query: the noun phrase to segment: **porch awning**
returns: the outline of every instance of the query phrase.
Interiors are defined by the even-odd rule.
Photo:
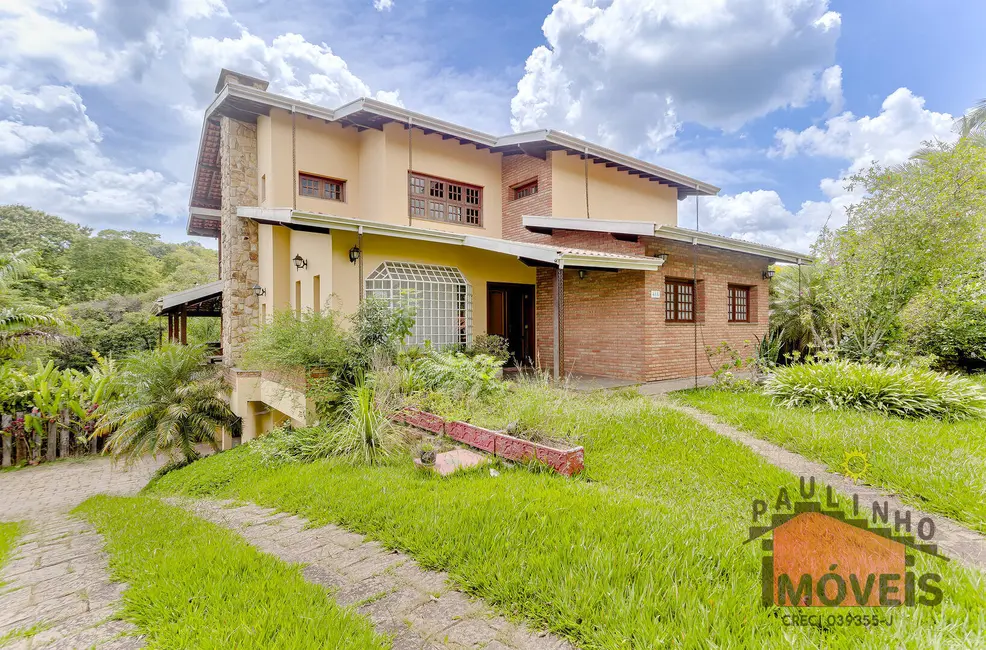
[[[164,296],[156,301],[158,311],[156,315],[160,316],[181,313],[183,306],[187,316],[208,316],[217,317],[222,315],[222,298],[223,282],[220,280]]]
[[[529,264],[562,268],[658,270],[664,261],[654,257],[608,253],[591,250],[562,247],[546,244],[537,244],[456,233],[439,230],[392,224],[282,208],[239,207],[237,213],[240,218],[248,218],[259,222],[301,229],[338,230],[463,246],[514,256]]]
[[[555,217],[527,215],[522,217],[523,226],[533,232],[549,233],[555,230],[567,230],[606,233],[630,237],[648,236],[695,244],[719,249],[756,255],[768,258],[772,261],[796,264],[813,262],[814,258],[810,255],[735,238],[684,228],[651,222]]]

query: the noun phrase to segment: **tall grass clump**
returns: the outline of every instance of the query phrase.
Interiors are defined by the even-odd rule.
[[[986,417],[986,390],[975,382],[955,375],[949,375],[922,369],[899,366],[882,366],[844,361],[802,363],[778,369],[765,384],[764,391],[780,404],[791,407],[819,407],[844,408],[862,411],[873,411],[905,418],[920,418],[929,417],[950,421]]]

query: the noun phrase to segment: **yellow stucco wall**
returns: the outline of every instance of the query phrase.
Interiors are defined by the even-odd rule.
[[[645,221],[677,226],[677,192],[674,188],[609,168],[602,164],[589,164],[589,216],[596,219]],[[586,218],[585,177],[585,165],[580,156],[567,154],[563,152],[551,152],[552,180],[552,216],[568,218]]]
[[[471,145],[462,145],[454,140],[443,140],[439,134],[426,135],[417,130],[413,132],[412,159],[413,171],[429,175],[479,186],[483,189],[483,227],[442,223],[419,219],[408,222],[408,134],[401,124],[387,124],[384,129],[386,140],[386,175],[380,188],[385,198],[384,213],[392,217],[386,220],[391,223],[499,238],[502,234],[501,156]]]
[[[259,284],[268,292],[260,298],[260,316],[270,318],[276,310],[292,308],[289,291],[292,266],[289,262],[291,256],[290,251],[291,231],[284,227],[265,224],[258,224],[258,250]]]

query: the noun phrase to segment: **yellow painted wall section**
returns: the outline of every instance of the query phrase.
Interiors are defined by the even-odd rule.
[[[290,275],[289,286],[296,287],[297,282],[301,283],[300,295],[301,299],[300,310],[303,312],[323,309],[331,291],[333,274],[332,251],[333,233],[315,233],[292,230],[290,234],[290,249],[288,253],[287,266]],[[314,299],[314,279],[318,275],[322,295],[317,305]],[[308,263],[305,268],[297,269],[293,260],[298,254]],[[291,295],[290,307],[296,310],[299,308],[294,291],[290,291]]]
[[[597,219],[644,221],[677,226],[677,192],[674,188],[599,164],[589,164],[589,217]],[[551,152],[552,176],[552,216],[567,218],[586,218],[585,171],[584,162],[579,155],[570,155],[563,152]]]
[[[367,276],[384,261],[399,261],[452,266],[460,270],[471,285],[473,298],[472,332],[475,336],[486,332],[487,306],[487,282],[535,284],[537,272],[514,257],[461,246],[377,236],[364,236],[362,242],[364,275]],[[333,235],[333,307],[347,313],[354,311],[358,305],[360,280],[358,266],[349,262],[348,251],[357,241],[357,233],[336,231]]]
[[[260,313],[267,315],[268,321],[275,311],[291,307],[290,286],[290,252],[290,230],[284,227],[265,224],[259,224],[258,233],[258,249],[259,283],[267,292],[260,299]]]
[[[268,184],[272,178],[272,143],[271,122],[269,117],[261,115],[257,119],[257,138],[258,142],[257,163],[257,176],[258,202],[261,207],[271,207]]]
[[[292,207],[297,199],[297,209],[354,218],[359,217],[360,177],[360,135],[353,129],[347,129],[337,123],[328,123],[297,114],[294,123],[294,155],[292,159],[292,117],[290,112],[272,108],[270,119],[272,137],[271,156],[273,171],[268,174],[268,206],[273,207]],[[298,190],[297,178],[291,173],[296,167],[298,174],[305,173],[345,181],[345,200],[341,201],[305,196],[294,196]]]
[[[401,124],[390,123],[383,128],[386,139],[386,175],[380,179],[379,193],[384,199],[383,213],[387,217],[381,220],[391,223],[498,238],[502,237],[501,156],[471,145],[463,145],[452,139],[444,140],[437,134],[426,135],[418,129],[413,132],[412,159],[413,171],[478,186],[483,189],[483,228],[417,219],[408,224],[408,132]]]

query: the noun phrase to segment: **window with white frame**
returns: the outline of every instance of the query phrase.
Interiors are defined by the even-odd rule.
[[[402,305],[413,308],[415,321],[409,344],[422,345],[426,341],[437,347],[470,343],[472,330],[472,289],[460,271],[453,267],[402,262],[383,262],[365,280],[366,295],[384,299],[392,306]]]

